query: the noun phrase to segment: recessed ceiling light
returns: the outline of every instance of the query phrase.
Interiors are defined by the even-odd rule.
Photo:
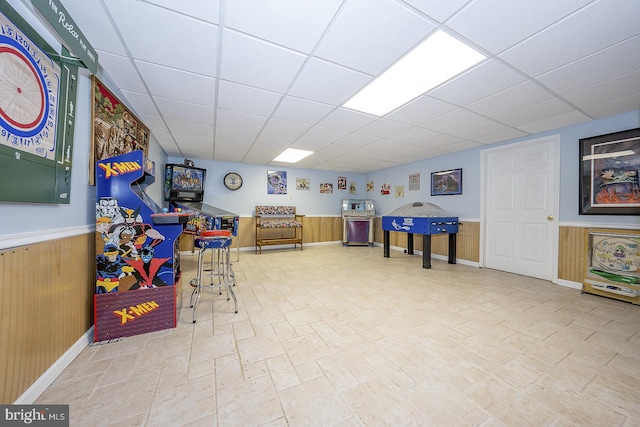
[[[438,30],[377,78],[370,83],[346,103],[345,107],[378,116],[382,116],[457,75],[485,59],[484,55],[443,31]]]
[[[288,148],[286,150],[276,157],[273,161],[291,163],[295,163],[304,158],[314,153],[312,151]]]

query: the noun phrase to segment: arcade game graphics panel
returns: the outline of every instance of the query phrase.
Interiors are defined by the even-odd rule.
[[[94,340],[99,341],[145,333],[175,327],[181,303],[180,274],[180,264],[178,240],[190,215],[165,212],[144,190],[155,181],[155,163],[144,157],[140,150],[98,161],[96,167],[96,278],[94,298],[95,321]]]

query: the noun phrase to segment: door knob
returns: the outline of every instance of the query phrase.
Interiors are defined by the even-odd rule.
[[[554,219],[554,217],[550,215],[547,217],[548,222],[549,221],[553,221]]]

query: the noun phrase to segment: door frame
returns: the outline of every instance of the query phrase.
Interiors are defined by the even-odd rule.
[[[553,134],[546,136],[522,141],[481,150],[480,181],[480,187],[481,191],[480,200],[480,234],[479,263],[481,268],[486,267],[486,249],[487,245],[486,236],[487,209],[486,200],[488,181],[487,176],[488,172],[488,156],[492,153],[514,149],[529,145],[551,141],[553,144],[553,154],[555,157],[555,166],[554,171],[556,178],[553,190],[556,198],[553,215],[554,219],[551,233],[552,245],[551,261],[552,263],[550,281],[557,284],[558,280],[559,229],[560,186],[560,159],[561,134]]]

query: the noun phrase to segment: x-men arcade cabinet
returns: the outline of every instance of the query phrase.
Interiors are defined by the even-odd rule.
[[[145,188],[155,181],[155,163],[145,158],[141,150],[98,161],[96,167],[96,280],[94,298],[94,341],[102,341],[114,338],[129,336],[175,327],[181,303],[180,272],[178,241],[190,215],[164,212],[145,192]]]

